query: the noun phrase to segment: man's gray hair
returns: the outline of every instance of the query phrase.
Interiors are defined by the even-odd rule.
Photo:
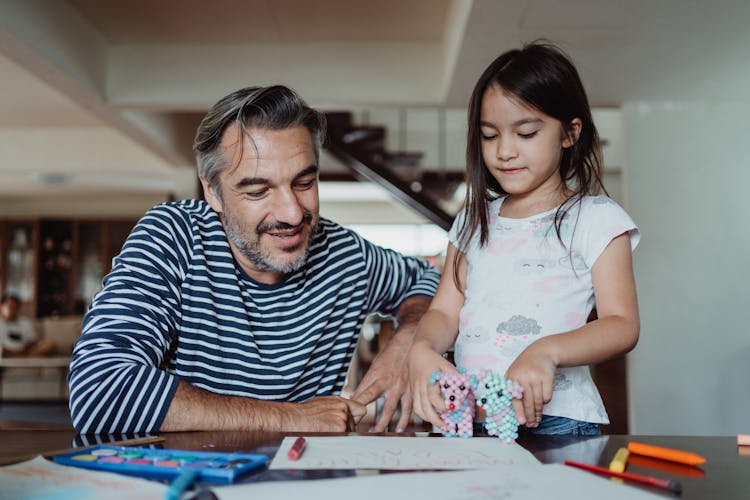
[[[265,87],[249,87],[238,90],[221,99],[212,107],[199,125],[193,147],[196,157],[198,172],[218,194],[219,189],[216,181],[220,173],[226,169],[228,160],[222,153],[220,146],[224,134],[227,128],[236,123],[238,127],[238,138],[242,138],[251,129],[282,130],[299,126],[305,126],[311,134],[317,161],[324,140],[326,123],[324,115],[308,106],[304,100],[292,89],[279,85]]]

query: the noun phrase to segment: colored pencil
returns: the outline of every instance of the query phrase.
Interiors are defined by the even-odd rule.
[[[678,494],[682,492],[682,486],[679,482],[647,476],[623,472],[616,472],[607,468],[567,460],[563,463],[567,465],[604,475],[615,477],[638,483],[665,489]]]

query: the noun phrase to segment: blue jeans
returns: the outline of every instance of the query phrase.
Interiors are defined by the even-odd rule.
[[[579,436],[597,436],[601,434],[598,424],[563,417],[555,416],[543,415],[539,426],[535,428],[531,428],[524,426],[519,426],[519,433],[524,433],[532,435],[556,435]]]
[[[597,436],[601,434],[598,424],[576,420],[564,417],[543,415],[538,427],[534,428],[525,427],[525,425],[519,426],[519,436],[528,435],[554,435],[577,436]],[[475,422],[474,427],[474,435],[487,434],[487,430],[484,424]]]

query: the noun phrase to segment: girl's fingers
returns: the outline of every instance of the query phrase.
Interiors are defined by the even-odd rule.
[[[535,394],[534,403],[534,420],[536,421],[541,418],[543,406],[544,406],[544,391],[543,387],[539,387],[534,393]]]
[[[439,416],[433,409],[428,414],[428,418],[424,419],[426,420],[442,432],[445,432],[445,424]]]
[[[414,401],[413,401],[415,413],[423,420],[432,424],[439,428],[442,428],[441,420],[435,412],[430,399],[429,391],[422,390],[413,392]]]
[[[540,421],[542,417],[544,404],[548,403],[552,397],[552,384],[543,382],[541,392],[543,397],[537,410],[536,417],[537,421]]]
[[[519,399],[513,399],[512,404],[516,417],[520,425],[526,424],[526,420],[525,415],[523,404],[523,400]]]
[[[431,385],[427,392],[429,403],[426,410],[427,413],[426,418],[431,424],[443,431],[445,426],[444,423],[438,414],[438,412],[443,412],[447,410],[440,395],[440,388],[436,385]]]
[[[437,385],[433,385],[428,389],[428,393],[429,401],[431,408],[436,412],[443,412],[447,410],[441,396],[439,387]]]
[[[533,386],[529,386],[525,391],[523,397],[524,412],[527,423],[534,423],[536,420],[536,400],[538,396],[538,389]]]
[[[549,381],[543,385],[544,389],[544,402],[545,404],[550,402],[552,398],[553,388],[553,381],[549,380],[551,381]]]

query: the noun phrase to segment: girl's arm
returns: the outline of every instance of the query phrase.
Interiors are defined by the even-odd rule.
[[[455,367],[442,356],[454,343],[458,333],[459,312],[464,302],[463,285],[466,275],[465,258],[461,255],[459,265],[459,278],[461,285],[456,284],[454,278],[454,256],[458,250],[449,243],[442,276],[435,296],[430,306],[420,321],[414,341],[409,353],[408,360],[409,381],[413,398],[413,409],[418,416],[440,428],[445,426],[435,410],[446,411],[437,385],[430,385],[431,374],[435,371],[455,371]]]
[[[638,341],[640,326],[635,284],[633,275],[631,247],[629,233],[624,233],[611,241],[593,265],[592,276],[598,319],[569,332],[548,336],[538,340],[525,349],[509,368],[506,374],[508,378],[519,382],[524,388],[523,401],[513,400],[517,418],[521,424],[536,422],[541,417],[543,405],[551,400],[554,377],[556,368],[596,364],[631,350]]]

